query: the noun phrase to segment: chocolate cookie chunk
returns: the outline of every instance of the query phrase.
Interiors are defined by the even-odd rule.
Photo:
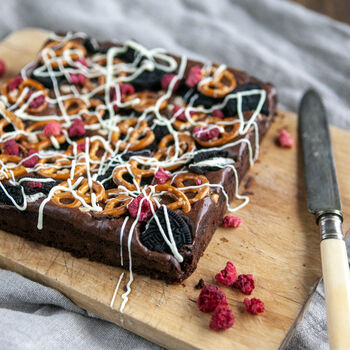
[[[45,182],[36,182],[34,178],[33,180],[29,181],[23,181],[22,184],[24,191],[26,195],[32,195],[40,192],[44,194],[48,195],[50,191],[53,187],[58,185],[61,182],[56,180],[55,181]],[[41,184],[37,186],[34,185],[33,187],[33,183],[37,184]]]
[[[130,82],[135,88],[137,90],[142,90],[146,89],[151,90],[159,90],[161,87],[161,79],[164,74],[164,72],[160,70],[155,68],[153,71],[148,71],[146,70],[144,71],[134,79]]]
[[[192,163],[189,166],[190,171],[200,174],[204,174],[209,171],[215,171],[220,169],[220,167],[214,166],[216,165],[210,166],[198,166],[197,164],[206,160],[209,160],[215,158],[227,158],[229,153],[225,150],[219,150],[217,151],[213,150],[211,151],[206,151],[198,152],[194,155]]]
[[[165,241],[160,231],[157,222],[153,216],[148,222],[145,230],[141,234],[141,243],[149,249],[149,250],[156,251],[163,253],[171,253],[171,250]],[[171,229],[177,249],[180,249],[183,245],[187,245],[192,244],[192,237],[191,232],[189,227],[183,218],[170,209],[166,209],[167,211],[171,227]],[[164,210],[163,206],[156,211],[156,214],[159,220],[160,224],[168,238],[170,240],[165,218]]]
[[[18,205],[22,205],[24,201],[22,190],[22,186],[20,186],[6,185],[6,184],[2,186],[4,186],[6,191],[7,191],[8,195],[5,193],[2,187],[0,187],[0,203],[2,203],[8,205],[15,206],[9,197],[10,195]]]

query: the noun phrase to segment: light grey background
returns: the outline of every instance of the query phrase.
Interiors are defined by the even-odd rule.
[[[277,86],[280,98],[280,107],[296,112],[303,91],[312,86],[322,94],[332,123],[350,130],[349,108],[350,104],[350,27],[309,11],[297,5],[281,0],[241,0],[237,1],[219,0],[167,0],[82,1],[0,0],[0,37],[17,29],[30,26],[63,31],[73,30],[84,31],[100,39],[116,38],[122,41],[131,37],[150,47],[163,47],[174,53],[187,54],[192,57],[219,61],[245,70],[264,80],[271,81]],[[6,349],[158,349],[158,347],[110,323],[91,317],[59,293],[15,274],[0,269],[0,350]],[[288,349],[328,349],[323,290],[320,285],[311,303],[310,308],[291,343]]]

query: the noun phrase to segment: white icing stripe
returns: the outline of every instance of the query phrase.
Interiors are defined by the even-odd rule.
[[[112,299],[110,303],[110,308],[113,309],[113,306],[119,289],[120,285],[121,282],[124,276],[124,272],[122,272],[120,276],[116,285],[116,287],[113,294]]]

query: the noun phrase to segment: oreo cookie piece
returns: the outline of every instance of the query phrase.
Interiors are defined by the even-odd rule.
[[[140,239],[142,244],[150,250],[155,251],[162,253],[170,253],[171,255],[171,250],[165,241],[160,231],[157,222],[153,216],[148,222],[145,229],[141,234]],[[192,244],[192,237],[190,229],[188,225],[183,218],[170,209],[166,208],[170,223],[171,227],[172,234],[178,250],[184,245],[188,245]],[[156,212],[156,214],[163,230],[169,239],[170,240],[165,218],[164,207],[160,207]]]
[[[143,150],[135,151],[130,151],[126,153],[121,156],[124,161],[128,161],[132,156],[141,156],[150,157],[152,153],[151,152],[149,149],[141,149]]]
[[[135,50],[129,47],[128,47],[126,51],[117,55],[117,57],[125,61],[130,63],[134,61],[138,54]]]
[[[41,183],[41,187],[39,187],[28,185],[30,183],[37,182],[33,177],[33,180],[29,181],[23,181],[22,184],[24,191],[26,195],[32,195],[38,193],[42,193],[46,195],[48,195],[50,191],[53,187],[58,185],[61,182],[57,180],[52,181],[44,182],[37,181]]]
[[[106,190],[113,188],[117,187],[116,186],[113,180],[112,174],[115,168],[118,164],[120,164],[118,160],[116,158],[109,166],[106,170],[104,174],[100,174],[97,178],[97,181],[101,182]],[[106,179],[109,178],[108,180],[104,181],[102,181]]]
[[[216,104],[219,104],[222,100],[223,99],[213,98],[212,98],[201,93],[198,93],[198,91],[194,92],[199,96],[194,100],[193,105],[195,107],[202,105],[206,108],[209,108]],[[187,99],[190,100],[190,99],[191,98]]]
[[[144,70],[146,71],[144,71],[134,79],[130,82],[135,88],[137,90],[145,90],[143,89],[152,90],[160,90],[161,86],[161,81],[162,77],[164,74],[164,72],[156,68],[152,71]]]
[[[52,80],[50,76],[42,76],[35,74],[35,71],[33,71],[30,76],[31,78],[39,82],[45,87],[49,89],[51,89],[53,88],[53,84]],[[56,76],[57,83],[60,84],[61,82],[64,78],[60,76]],[[47,73],[46,71],[45,73]]]
[[[242,99],[242,112],[256,110],[258,104],[261,97],[259,94],[248,96],[244,96]],[[233,99],[230,99],[227,103],[223,110],[225,115],[229,116],[233,116],[238,114],[237,103],[237,98]],[[235,93],[239,92],[252,90],[257,89],[263,89],[260,85],[256,83],[248,83],[240,85],[231,93]],[[261,110],[261,114],[268,115],[269,111],[267,102],[266,100]]]
[[[100,52],[100,46],[96,39],[89,37],[88,37],[84,40],[83,44],[88,53],[93,54]]]
[[[157,124],[153,129],[153,130],[155,137],[155,142],[158,144],[162,138],[169,134],[169,130],[167,126],[163,125],[159,125]]]
[[[228,158],[228,151],[226,150],[210,150],[208,151],[204,151],[195,153],[192,162],[189,166],[189,170],[196,173],[200,174],[204,174],[209,171],[216,171],[221,169],[221,168],[214,165],[212,166],[198,166],[197,164],[206,160],[209,160],[215,158]]]
[[[15,206],[9,197],[10,195],[18,205],[23,205],[24,200],[22,190],[22,186],[18,186],[8,185],[6,184],[2,186],[4,186],[6,191],[7,191],[8,195],[5,193],[2,187],[0,187],[0,203],[7,204],[5,205]]]

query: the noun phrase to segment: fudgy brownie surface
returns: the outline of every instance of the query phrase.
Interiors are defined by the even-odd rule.
[[[276,91],[271,84],[261,82],[243,72],[217,64],[207,65],[168,54],[158,49],[148,50],[132,40],[122,45],[99,43],[82,34],[67,34],[62,36],[54,35],[39,54],[37,61],[23,69],[20,76],[9,81],[1,88],[0,151],[0,224],[2,229],[41,243],[68,251],[77,256],[125,268],[172,282],[180,282],[192,273],[231,201],[235,210],[248,202],[247,198],[238,194],[236,187],[257,157],[260,143],[272,121],[277,101]]]

